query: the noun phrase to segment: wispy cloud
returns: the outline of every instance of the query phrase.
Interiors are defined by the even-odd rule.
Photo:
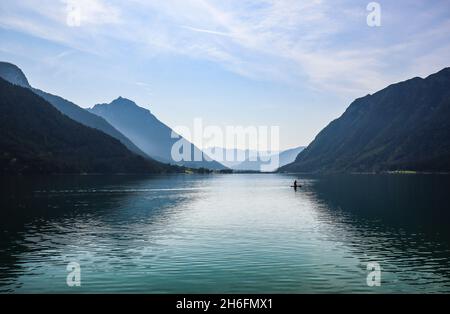
[[[215,35],[224,36],[230,37],[232,35],[228,33],[211,30],[205,29],[201,29],[193,27],[187,26],[182,26],[183,28],[196,32],[204,33],[209,34]]]
[[[449,15],[441,13],[450,8],[447,1],[412,1],[415,11],[409,11],[408,6],[402,4],[382,3],[383,25],[378,29],[371,29],[365,24],[367,2],[339,0],[335,1],[316,0],[310,1],[288,0],[244,0],[236,1],[176,0],[156,1],[132,0],[126,4],[120,1],[84,0],[40,1],[39,5],[31,0],[6,0],[1,3],[0,27],[21,31],[46,40],[60,43],[70,48],[96,54],[117,54],[117,47],[130,46],[141,49],[150,57],[156,54],[169,54],[209,60],[218,63],[228,70],[253,79],[281,81],[314,89],[322,89],[352,96],[374,91],[390,82],[405,78],[414,71],[441,67],[447,63],[448,41],[450,37]],[[82,14],[80,27],[71,28],[67,26],[67,11],[76,6]],[[411,19],[411,13],[421,15]]]
[[[107,2],[103,0],[63,0],[62,2],[65,6],[66,22],[71,13],[76,13],[80,18],[80,26],[93,25],[117,24],[120,20],[120,10],[118,7],[111,5]]]

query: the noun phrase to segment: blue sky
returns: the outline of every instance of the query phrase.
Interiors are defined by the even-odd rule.
[[[22,68],[33,86],[62,96],[84,107],[113,100],[119,96],[126,97],[149,109],[159,118],[170,126],[184,125],[192,126],[194,118],[201,117],[206,125],[280,125],[281,149],[308,144],[321,129],[343,112],[353,99],[376,91],[392,83],[416,76],[425,76],[450,65],[450,1],[377,1],[381,6],[381,27],[369,27],[366,22],[368,1],[232,0],[228,1],[184,0],[145,1],[61,0],[1,0],[0,5],[0,59],[14,63]],[[79,26],[68,21],[68,15],[79,12]]]

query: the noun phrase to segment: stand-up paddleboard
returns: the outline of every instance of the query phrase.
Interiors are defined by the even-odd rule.
[[[290,187],[297,188],[301,188],[303,186],[300,185],[296,185],[298,186],[292,186]]]

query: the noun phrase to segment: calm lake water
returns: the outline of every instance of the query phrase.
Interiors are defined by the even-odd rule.
[[[366,292],[450,292],[450,175],[358,175],[311,177],[275,174],[236,175],[181,175],[150,177],[126,176],[63,176],[27,178],[2,178],[0,197],[0,292],[20,293],[47,292],[77,293],[82,292],[203,293],[302,293],[339,292],[343,293]],[[367,287],[367,262],[378,262],[382,268],[380,287]],[[70,261],[81,264],[81,287],[68,287],[66,266]],[[288,186],[297,178],[304,186],[296,192]]]

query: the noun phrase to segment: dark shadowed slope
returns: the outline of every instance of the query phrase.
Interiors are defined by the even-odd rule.
[[[0,174],[79,173],[149,173],[170,171],[175,169],[158,162],[146,159],[131,152],[119,141],[95,129],[87,127],[68,118],[43,99],[28,89],[10,83],[0,78]]]
[[[15,65],[5,62],[0,62],[0,77],[8,81],[13,84],[28,88],[46,100],[61,112],[76,121],[82,124],[99,130],[119,140],[130,150],[142,156],[147,157],[138,147],[105,120],[98,116],[93,114],[71,102],[61,97],[47,93],[38,89],[32,88],[22,70]]]
[[[163,162],[168,162],[181,165],[192,168],[206,168],[214,170],[220,170],[227,168],[216,161],[207,161],[204,157],[199,161],[185,161],[177,162],[172,159],[171,151],[174,143],[180,140],[171,136],[172,130],[166,125],[160,121],[148,110],[140,107],[130,100],[120,97],[109,104],[99,104],[94,106],[90,111],[102,117],[130,139],[143,151],[150,156]],[[201,154],[201,151],[191,143],[188,144],[191,146],[191,160],[192,160],[195,152]]]
[[[446,172],[450,171],[450,68],[446,68],[424,79],[416,78],[392,85],[372,95],[365,96],[354,101],[341,117],[335,120],[319,133],[315,139],[305,150],[300,153],[295,162],[279,169],[280,171],[303,172],[369,172],[403,170]]]

